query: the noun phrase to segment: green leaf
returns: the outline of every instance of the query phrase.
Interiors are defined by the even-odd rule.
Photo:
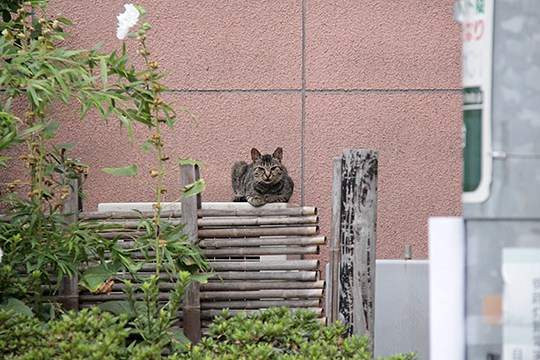
[[[140,150],[142,153],[146,153],[151,149],[154,144],[151,140],[148,140],[142,144]]]
[[[44,137],[44,138],[49,139],[54,138],[54,137],[56,134],[58,129],[61,125],[61,123],[59,122],[50,122],[52,123],[47,123],[44,128],[42,133]]]
[[[18,134],[18,138],[21,138],[27,135],[41,130],[44,129],[45,125],[43,124],[38,124],[21,132]]]
[[[185,198],[190,197],[198,194],[205,190],[206,185],[204,179],[200,179],[189,185],[184,186],[182,190],[184,199]]]
[[[121,124],[126,127],[130,141],[131,144],[133,144],[133,131],[131,121],[126,117],[122,115],[120,118]]]
[[[202,284],[205,284],[209,281],[207,280],[213,276],[213,274],[211,273],[198,273],[190,275],[191,280],[198,282]]]
[[[131,307],[128,301],[125,301],[119,300],[117,301],[108,301],[97,305],[101,310],[110,312],[116,315],[126,314],[130,316],[130,317],[134,317],[136,315],[132,308]]]
[[[64,24],[69,26],[73,26],[73,23],[69,20],[65,18],[57,18],[56,20]]]
[[[29,317],[33,317],[34,315],[31,309],[25,304],[21,301],[15,298],[9,298],[5,304],[0,305],[0,309],[1,308],[9,310],[12,310],[17,313],[22,314]]]
[[[75,145],[71,143],[64,143],[66,144],[61,143],[63,144],[59,144],[56,146],[60,149],[67,150],[71,150],[75,148]]]
[[[127,166],[116,168],[103,168],[102,171],[111,175],[121,177],[134,176],[136,175],[138,170],[138,166],[135,164]]]
[[[101,58],[100,60],[101,76],[102,84],[105,88],[107,85],[107,78],[108,80],[107,71],[107,65],[106,60],[105,58]]]
[[[200,162],[194,159],[189,159],[189,158],[187,159],[180,159],[178,162],[179,165],[195,165],[202,169],[204,169],[204,165]]]
[[[93,292],[97,291],[99,287],[119,270],[119,266],[107,266],[107,264],[100,264],[99,266],[87,269],[82,275],[82,277],[79,284],[85,287],[90,291]]]

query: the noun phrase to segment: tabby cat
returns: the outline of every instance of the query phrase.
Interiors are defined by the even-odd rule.
[[[267,203],[284,202],[288,202],[293,192],[294,185],[293,181],[289,176],[285,167],[281,162],[283,153],[282,147],[278,147],[272,155],[267,154],[263,155],[255,148],[251,148],[251,155],[253,162],[249,165],[243,161],[236,162],[232,169],[232,185],[234,193],[233,201],[238,202],[247,202],[256,207],[261,206]]]

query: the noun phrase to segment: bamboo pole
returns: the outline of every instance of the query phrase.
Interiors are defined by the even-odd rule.
[[[298,298],[296,299],[309,298],[322,298],[323,289],[264,289],[265,290],[243,291],[220,291],[200,292],[201,300],[219,300],[260,299],[280,298],[285,299]]]
[[[128,296],[124,293],[113,293],[109,294],[81,294],[78,301],[87,303],[90,302],[98,303],[101,302],[113,301],[122,300],[126,300]],[[158,296],[158,301],[162,301],[164,302],[168,300],[171,295],[167,292],[165,293],[160,293]],[[134,295],[137,300],[142,300],[145,295],[140,293]]]
[[[202,209],[198,211],[199,217],[232,216],[301,216],[316,215],[318,210],[314,207],[301,207],[279,208],[265,208],[264,206],[257,208],[253,207],[240,209]]]
[[[306,299],[302,300],[262,300],[240,301],[205,301],[201,302],[201,310],[216,309],[258,309],[276,306],[282,306],[300,308],[320,307],[320,299]]]
[[[267,238],[247,238],[229,239],[225,238],[213,239],[201,239],[198,245],[203,249],[216,249],[236,247],[241,248],[258,247],[265,246],[270,248],[288,246],[298,246],[307,247],[311,246],[324,245],[326,241],[325,236],[316,236],[312,237],[289,237]],[[132,240],[124,240],[120,239],[117,243],[118,246],[125,249],[132,249],[138,244]]]
[[[201,317],[205,320],[212,319],[217,316],[221,315],[222,310],[216,309],[205,310],[201,311]],[[321,308],[314,307],[309,308],[288,308],[294,312],[300,309],[306,311],[311,311],[315,313],[318,318],[322,317],[323,313]],[[232,309],[227,312],[233,316],[241,313],[254,313],[260,311],[259,309]]]
[[[203,250],[204,255],[208,257],[221,257],[225,256],[229,257],[240,256],[269,255],[280,255],[303,254],[318,254],[319,250],[318,246],[309,246],[301,247],[295,246],[293,247],[263,247],[241,248],[240,247],[216,249],[207,249]]]
[[[334,158],[333,163],[332,206],[331,229],[331,237],[329,253],[329,266],[330,270],[327,295],[328,299],[328,305],[326,311],[330,324],[338,320],[338,297],[339,267],[340,257],[339,250],[341,215],[341,158]]]
[[[252,281],[248,282],[244,281],[236,281],[220,282],[212,281],[201,285],[201,291],[217,291],[236,290],[240,291],[251,290],[276,289],[324,289],[324,280],[312,281],[266,281]]]
[[[199,227],[216,226],[224,226],[228,227],[233,226],[245,226],[268,225],[280,225],[303,224],[315,224],[319,221],[317,216],[299,216],[295,217],[281,216],[262,216],[254,217],[238,216],[236,217],[207,217],[199,219],[198,222]]]
[[[198,219],[198,227],[208,227],[212,226],[217,227],[246,226],[277,225],[287,225],[316,224],[318,221],[318,216],[281,217],[275,216],[263,217],[207,217]],[[141,222],[133,219],[125,218],[113,219],[110,218],[99,221],[95,221],[91,222],[87,221],[82,224],[84,228],[95,228],[101,226],[115,226],[119,229],[137,229],[143,226]],[[175,226],[177,226],[185,222],[179,218],[174,218],[174,220],[163,219]]]
[[[187,288],[184,294],[184,304],[183,308],[184,316],[184,333],[195,345],[199,342],[202,335],[200,310],[200,283],[192,281]],[[200,194],[188,198],[182,197],[183,220],[186,224],[184,231],[188,234],[189,240],[192,244],[198,244],[199,238],[197,220],[198,219],[197,212],[201,207],[201,200]],[[182,188],[199,180],[200,176],[198,166],[194,165],[180,165],[180,184]]]
[[[92,220],[115,219],[130,219],[153,218],[155,215],[155,211],[121,211],[99,212],[82,212],[79,219],[88,221]],[[163,210],[160,215],[164,218],[177,218],[181,217],[181,210]]]
[[[200,238],[223,237],[243,237],[266,236],[276,236],[299,235],[317,235],[319,231],[318,226],[292,227],[286,226],[288,227],[273,227],[251,228],[243,229],[245,228],[234,228],[212,229],[200,229],[199,234]]]
[[[68,309],[78,311],[79,309],[79,295],[78,284],[79,278],[75,273],[73,276],[63,278],[61,284],[59,294],[57,298],[59,302],[63,304]],[[81,180],[79,177],[70,181],[69,192],[69,196],[63,206],[62,212],[66,214],[65,221],[69,224],[77,222],[81,205],[79,195]]]
[[[83,222],[81,225],[82,228],[86,228],[90,229],[102,227],[108,227],[103,230],[104,232],[113,231],[119,231],[126,230],[139,229],[144,228],[144,224],[140,221],[135,220],[131,219],[107,219],[105,220],[89,222]],[[168,223],[173,225],[178,226],[184,223],[180,218],[176,218],[172,221],[166,218],[162,219],[162,223]]]
[[[215,271],[248,271],[271,270],[316,270],[318,267],[318,260],[291,260],[289,261],[276,261],[254,262],[210,262],[211,268]]]
[[[237,272],[233,271],[227,271],[225,272],[216,272],[214,276],[216,279],[229,280],[243,280],[247,281],[256,280],[270,280],[299,281],[313,281],[317,279],[317,271],[279,271],[271,272],[273,271],[255,272],[247,272],[241,271]]]
[[[201,239],[198,245],[203,248],[208,248],[215,247],[213,248],[230,247],[247,247],[270,246],[274,245],[278,246],[283,245],[309,246],[316,245],[324,245],[326,241],[325,236],[319,235],[321,236],[301,237],[287,237],[265,238],[251,238],[229,239],[225,238],[211,239]]]

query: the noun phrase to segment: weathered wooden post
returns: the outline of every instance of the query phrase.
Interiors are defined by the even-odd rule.
[[[200,296],[200,283],[193,281],[186,290],[184,295],[183,314],[184,334],[194,343],[199,343],[202,334],[201,321]],[[184,231],[188,234],[190,243],[197,244],[199,240],[198,233],[198,226],[197,222],[198,218],[197,212],[201,207],[201,196],[198,194],[194,196],[186,198],[182,198],[181,205],[182,220],[185,224]],[[180,165],[180,178],[181,188],[194,182],[199,179],[200,175],[198,166],[194,165]]]
[[[339,291],[338,287],[339,277],[339,261],[341,217],[341,167],[342,159],[336,156],[333,161],[332,208],[331,237],[329,251],[329,276],[327,280],[328,284],[327,299],[328,304],[326,313],[328,320],[329,325],[337,320],[338,320],[338,297]]]
[[[62,279],[62,283],[59,292],[58,301],[64,305],[68,309],[78,311],[79,305],[78,277],[76,273],[71,277]],[[81,206],[79,193],[81,185],[81,178],[79,178],[70,180],[69,191],[70,191],[69,196],[63,206],[62,211],[66,216],[65,220],[69,224],[74,223],[78,221],[78,216]]]
[[[374,328],[375,267],[377,196],[378,153],[374,150],[360,149],[345,149],[341,163],[341,189],[335,189],[339,202],[339,210],[334,210],[338,216],[335,221],[339,221],[335,233],[339,235],[339,246],[340,252],[338,282],[338,319],[349,326],[348,335],[370,335],[373,350]]]

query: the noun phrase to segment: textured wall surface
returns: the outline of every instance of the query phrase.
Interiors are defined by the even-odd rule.
[[[461,190],[461,82],[460,63],[461,45],[460,26],[451,19],[454,0],[428,2],[421,0],[375,1],[282,0],[278,1],[210,0],[203,1],[143,0],[141,4],[148,10],[147,20],[152,26],[148,41],[152,56],[169,75],[165,82],[170,89],[166,99],[174,102],[178,110],[185,106],[200,117],[196,124],[181,116],[175,129],[166,136],[166,149],[172,158],[196,158],[206,165],[202,173],[209,187],[202,197],[206,201],[227,201],[231,200],[230,169],[236,160],[248,160],[251,146],[270,153],[278,146],[284,147],[284,161],[297,185],[292,201],[318,207],[324,234],[329,235],[331,192],[331,157],[339,156],[344,148],[371,148],[379,150],[378,258],[402,258],[404,244],[412,244],[414,258],[427,258],[427,218],[438,215],[459,215]],[[135,129],[135,144],[131,146],[123,129],[114,121],[104,124],[91,117],[83,122],[75,121],[65,110],[61,138],[77,144],[77,156],[93,168],[86,183],[88,199],[85,208],[93,211],[99,202],[126,201],[150,201],[154,198],[148,172],[152,167],[152,157],[139,153],[138,148],[149,134],[143,127]],[[122,43],[116,39],[116,15],[123,11],[123,1],[99,0],[91,1],[51,0],[50,15],[68,17],[76,23],[70,45],[89,47],[102,40],[105,50],[119,49]],[[99,168],[128,165],[135,162],[142,165],[141,175],[135,179],[117,179],[102,173]],[[179,195],[177,171],[171,163],[166,180],[173,201]],[[128,50],[137,59],[134,40],[127,40]],[[326,262],[328,254],[324,250],[320,257]]]

